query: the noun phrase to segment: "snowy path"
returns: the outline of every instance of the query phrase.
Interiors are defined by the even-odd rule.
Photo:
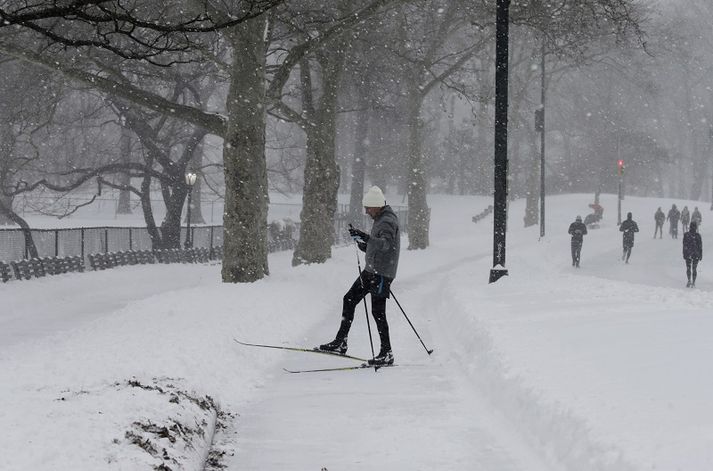
[[[517,441],[512,435],[506,440],[493,436],[494,417],[482,406],[481,400],[455,383],[451,373],[437,366],[405,366],[375,373],[371,370],[345,373],[322,373],[315,375],[284,375],[266,386],[264,398],[241,415],[235,469],[249,470],[276,469],[284,470],[327,469],[342,470],[375,469],[406,470],[493,469],[503,470],[548,469],[544,467],[525,466],[513,457],[512,448]]]
[[[278,375],[264,387],[260,400],[250,405],[239,419],[238,444],[232,469],[249,470],[279,469],[287,471],[326,468],[330,470],[384,469],[397,470],[546,470],[553,468],[544,465],[522,440],[513,426],[498,415],[468,382],[457,362],[436,352],[429,358],[394,303],[389,301],[388,310],[398,367],[379,371],[365,370]],[[409,299],[421,311],[434,311],[439,300],[437,290],[442,287],[430,275],[428,283],[407,283]],[[306,354],[285,354],[285,365],[293,368],[341,366],[345,361]],[[369,356],[363,309],[360,305],[350,338],[351,352]],[[310,338],[329,337],[337,319],[330,319]],[[426,324],[420,326],[422,338],[432,338]]]

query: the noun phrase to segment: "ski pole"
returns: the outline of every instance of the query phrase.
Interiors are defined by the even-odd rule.
[[[428,354],[428,356],[432,354],[434,350],[432,349],[429,350],[426,346],[410,320],[406,314],[404,310],[400,304],[392,290],[390,289],[390,293],[394,300],[397,304],[406,319],[411,327],[424,348]]]
[[[364,296],[363,301],[364,304],[366,321],[368,329],[370,344],[372,355],[372,362],[375,358],[375,354],[373,344],[373,339],[370,326],[369,319],[368,309],[366,300],[366,296]],[[362,277],[361,272],[360,260],[358,252],[358,246],[354,240],[358,267],[358,274],[362,290],[364,290],[364,285]]]

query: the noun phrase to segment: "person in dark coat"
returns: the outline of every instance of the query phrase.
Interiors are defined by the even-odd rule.
[[[655,229],[654,238],[656,238],[657,231],[661,237],[658,238],[662,238],[662,231],[664,223],[666,219],[666,215],[665,215],[660,206],[655,213]]]
[[[678,233],[678,225],[680,217],[680,212],[677,208],[675,204],[673,204],[671,210],[669,210],[667,218],[670,222],[670,234],[673,239],[677,239]]]
[[[702,260],[703,252],[701,235],[697,231],[697,223],[691,220],[688,232],[684,233],[683,242],[683,255],[686,265],[686,272],[688,280],[687,287],[695,287],[695,285],[697,274],[697,263]]]
[[[628,211],[627,215],[627,219],[621,223],[620,227],[620,231],[623,232],[623,251],[622,260],[628,264],[631,253],[634,243],[634,234],[639,231],[638,225],[632,218],[632,213]]]
[[[380,353],[368,364],[381,365],[393,365],[394,359],[390,343],[389,328],[386,317],[386,301],[390,296],[390,286],[396,275],[399,257],[400,243],[400,233],[397,215],[386,203],[383,193],[379,187],[373,185],[362,199],[365,212],[374,220],[370,234],[350,227],[349,232],[361,251],[365,252],[365,266],[344,297],[340,326],[334,340],[319,346],[319,350],[334,352],[344,354],[347,350],[347,338],[354,316],[355,308],[367,294],[371,294],[372,314],[375,320],[380,339]]]
[[[587,227],[582,221],[581,216],[577,216],[575,222],[571,223],[567,232],[572,236],[571,243],[572,265],[579,268],[580,264],[580,258],[583,241],[583,236],[587,234]]]
[[[691,216],[687,206],[684,206],[683,210],[681,212],[681,220],[682,230],[685,234],[689,229],[688,227],[691,220]]]

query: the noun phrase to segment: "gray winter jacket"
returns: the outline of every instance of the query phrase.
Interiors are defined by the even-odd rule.
[[[373,223],[366,249],[366,253],[365,257],[366,263],[365,270],[371,273],[383,276],[390,279],[394,279],[396,275],[399,257],[400,245],[400,233],[398,219],[391,207],[387,205]]]

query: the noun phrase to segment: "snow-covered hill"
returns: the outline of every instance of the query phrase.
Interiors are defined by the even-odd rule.
[[[402,251],[399,274],[392,288],[433,355],[428,356],[393,301],[387,307],[398,368],[292,375],[281,369],[346,365],[350,361],[317,355],[242,347],[232,337],[255,342],[311,346],[332,339],[339,321],[342,296],[357,274],[354,247],[337,248],[328,264],[291,268],[289,252],[270,255],[271,277],[249,285],[222,285],[219,266],[145,266],[0,284],[0,470],[199,469],[209,455],[209,469],[262,470],[465,470],[713,470],[712,290],[713,278],[705,257],[699,268],[698,289],[687,289],[680,240],[653,239],[653,214],[658,206],[698,206],[702,210],[704,250],[713,233],[713,221],[705,203],[626,197],[622,212],[632,211],[640,229],[629,265],[621,263],[621,236],[616,225],[616,199],[603,195],[604,221],[585,238],[580,270],[571,266],[567,228],[577,214],[587,215],[592,195],[566,195],[548,198],[547,236],[540,241],[538,227],[522,229],[523,201],[511,203],[507,259],[509,276],[490,286],[487,281],[492,258],[492,216],[474,225],[470,218],[491,203],[487,198],[434,196],[428,201],[432,208],[431,247],[424,251]],[[352,330],[349,354],[371,356],[363,309],[360,305]]]

